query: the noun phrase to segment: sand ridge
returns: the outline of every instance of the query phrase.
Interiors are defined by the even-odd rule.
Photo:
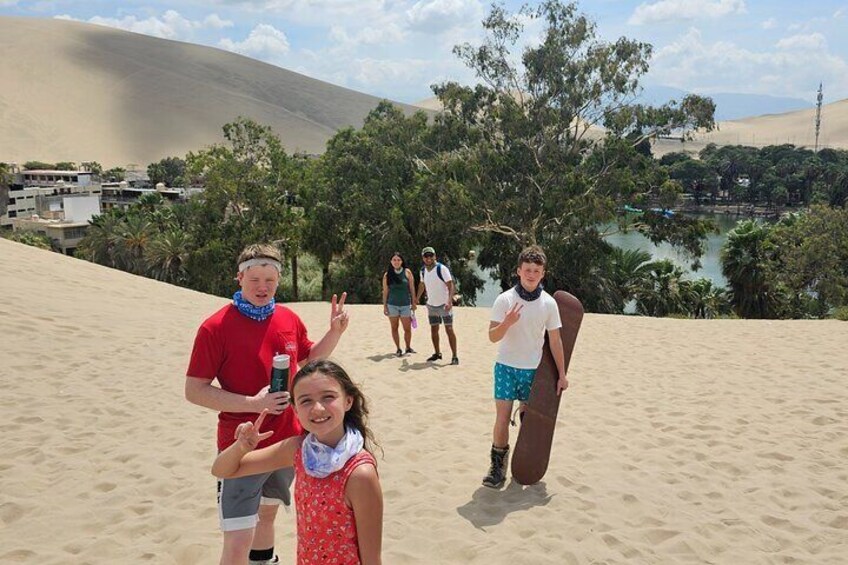
[[[378,460],[385,498],[384,563],[577,564],[670,563],[843,564],[848,536],[848,392],[846,386],[848,324],[834,321],[698,321],[586,315],[572,362],[571,383],[559,416],[550,468],[542,483],[526,488],[511,482],[499,493],[479,485],[487,467],[492,419],[490,368],[496,348],[487,341],[488,308],[459,308],[456,320],[461,366],[424,363],[431,349],[426,331],[414,330],[415,356],[397,360],[379,305],[350,305],[351,327],[333,356],[362,383],[372,407],[372,424],[385,453]],[[197,325],[227,301],[0,239],[0,335],[4,335],[0,379],[4,434],[0,438],[0,563],[117,563],[196,564],[216,562],[220,547],[211,464],[214,453],[215,413],[187,403],[182,395],[185,368]],[[329,322],[328,303],[291,304],[317,338]],[[279,518],[277,546],[285,563],[294,562],[294,512]]]
[[[375,108],[381,99],[320,81],[291,71],[219,49],[157,38],[93,24],[53,19],[0,17],[0,73],[14,86],[0,90],[0,161],[23,163],[30,160],[55,161],[97,161],[106,167],[135,165],[144,167],[167,156],[182,156],[223,140],[221,127],[241,115],[271,126],[289,152],[322,153],[329,138],[345,126],[360,127],[368,113]],[[398,104],[403,110],[411,113],[415,108]]]

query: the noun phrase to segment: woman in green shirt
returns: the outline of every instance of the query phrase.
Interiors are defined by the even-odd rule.
[[[411,347],[411,324],[414,311],[417,307],[414,289],[414,278],[411,270],[406,267],[406,263],[400,252],[395,252],[391,258],[390,263],[382,279],[382,293],[384,314],[389,318],[392,336],[396,349],[396,356],[401,357],[405,354],[416,353]],[[403,323],[405,347],[405,352],[400,348],[399,333],[399,323]]]

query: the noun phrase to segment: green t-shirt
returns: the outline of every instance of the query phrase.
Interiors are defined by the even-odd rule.
[[[402,282],[392,283],[387,272],[388,291],[387,304],[395,306],[411,306],[411,298],[409,290],[409,281],[408,283],[406,268],[398,275],[401,281]]]

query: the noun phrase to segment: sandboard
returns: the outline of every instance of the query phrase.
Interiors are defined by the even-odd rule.
[[[511,469],[513,478],[522,485],[531,485],[541,480],[547,470],[560,399],[556,392],[558,373],[546,335],[542,359],[536,372],[513,454]],[[556,291],[553,296],[558,305],[562,326],[560,332],[563,349],[566,374],[584,313],[582,305],[578,299],[565,291]]]

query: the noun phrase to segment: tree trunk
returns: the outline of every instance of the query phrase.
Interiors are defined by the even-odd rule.
[[[322,300],[326,301],[329,300],[329,261],[326,263],[322,263],[322,271],[321,294]]]
[[[292,282],[292,291],[293,301],[299,301],[298,282],[298,268],[297,255],[293,253],[291,260]]]

